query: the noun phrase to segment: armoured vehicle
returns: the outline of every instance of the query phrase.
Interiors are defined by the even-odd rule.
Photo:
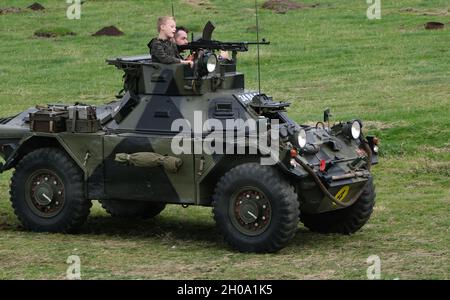
[[[10,188],[10,198],[16,215],[26,229],[39,232],[73,232],[83,224],[88,217],[92,200],[98,200],[112,216],[151,218],[161,213],[168,204],[210,206],[220,232],[231,246],[242,252],[274,252],[284,247],[294,237],[300,220],[310,229],[317,232],[351,234],[360,229],[369,219],[376,199],[370,166],[377,163],[378,142],[375,137],[363,137],[360,119],[330,125],[329,110],[325,111],[324,120],[313,126],[296,124],[286,113],[288,103],[276,101],[260,92],[245,90],[244,74],[237,72],[237,53],[248,51],[248,43],[221,42],[210,39],[214,27],[208,22],[202,37],[183,48],[195,52],[195,68],[179,64],[165,65],[153,62],[149,56],[115,58],[106,62],[124,71],[124,88],[116,100],[102,106],[53,104],[29,109],[13,117],[0,119],[0,152],[5,161],[1,166],[1,172],[14,168]],[[218,57],[218,50],[231,51],[232,57],[227,59]]]

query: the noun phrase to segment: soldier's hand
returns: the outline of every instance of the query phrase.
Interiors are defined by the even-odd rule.
[[[194,62],[193,61],[183,60],[182,59],[181,63],[187,65],[189,65],[192,69],[194,65]]]

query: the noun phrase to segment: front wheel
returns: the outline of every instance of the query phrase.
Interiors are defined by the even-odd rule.
[[[286,246],[295,234],[298,224],[299,205],[297,196],[293,188],[286,179],[284,179],[278,171],[271,167],[264,166],[254,163],[247,163],[239,166],[231,170],[222,177],[218,183],[213,198],[213,212],[215,221],[225,240],[236,249],[243,252],[275,252]]]
[[[356,232],[366,224],[372,214],[376,195],[372,177],[368,181],[359,199],[351,206],[343,209],[319,214],[301,214],[300,219],[306,227],[312,231],[323,233],[330,233],[351,234]]]
[[[12,177],[10,189],[11,202],[15,213],[25,228],[32,231],[43,232],[69,232],[78,229],[86,220],[90,212],[91,202],[85,198],[83,175],[77,165],[61,150],[54,148],[42,148],[27,154],[18,164]]]

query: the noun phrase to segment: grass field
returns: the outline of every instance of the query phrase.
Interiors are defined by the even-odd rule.
[[[338,121],[358,117],[366,122],[366,130],[381,137],[383,154],[374,170],[377,189],[377,205],[369,224],[353,236],[321,235],[310,232],[301,225],[293,242],[277,254],[240,254],[229,249],[215,228],[210,209],[170,207],[154,220],[132,222],[110,218],[96,203],[81,234],[71,235],[29,233],[22,229],[12,211],[9,201],[10,171],[0,176],[0,279],[65,279],[68,255],[80,255],[84,279],[365,279],[369,255],[378,255],[381,260],[382,279],[450,279],[450,5],[448,0],[382,0],[382,19],[369,21],[366,16],[366,0],[304,0],[303,3],[321,3],[317,8],[297,10],[279,14],[264,9],[260,11],[261,35],[273,43],[262,49],[262,87],[266,93],[291,102],[290,115],[300,123],[321,120],[323,109],[330,107]],[[146,44],[155,33],[154,24],[157,16],[171,13],[170,1],[88,0],[82,7],[82,20],[67,20],[65,1],[40,0],[47,10],[0,15],[0,116],[9,116],[35,105],[56,102],[83,102],[98,104],[110,101],[121,88],[121,73],[104,63],[107,57],[147,53]],[[255,41],[253,1],[193,1],[177,0],[175,5],[178,22],[198,32],[210,18],[217,24],[215,39]],[[247,87],[256,88],[255,49],[240,57],[239,70],[246,73]],[[77,34],[47,39],[33,37],[34,31],[49,28],[66,29]],[[126,35],[119,37],[91,37],[100,27],[116,25]],[[25,7],[34,2],[25,0],[1,0],[0,7]],[[424,30],[427,21],[438,21],[446,24],[443,30]]]

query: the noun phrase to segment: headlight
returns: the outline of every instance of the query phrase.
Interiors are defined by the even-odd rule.
[[[216,55],[213,54],[208,57],[206,64],[208,72],[211,73],[215,71],[217,66],[218,60],[216,56]]]
[[[373,148],[374,153],[378,154],[379,152],[379,147],[375,145]]]
[[[201,57],[198,62],[198,74],[201,78],[202,77],[206,76],[215,71],[218,65],[218,60],[215,54],[214,54],[210,52],[205,52]]]
[[[307,142],[306,131],[303,129],[300,130],[300,131],[296,133],[296,138],[297,146],[301,148],[304,148],[306,146]]]
[[[361,133],[361,125],[359,121],[354,121],[352,124],[351,130],[351,134],[354,139],[358,139],[360,137]]]
[[[344,124],[342,128],[343,132],[348,138],[359,139],[361,135],[361,131],[362,127],[361,122],[358,120],[354,120],[356,121],[347,122],[349,123]]]

